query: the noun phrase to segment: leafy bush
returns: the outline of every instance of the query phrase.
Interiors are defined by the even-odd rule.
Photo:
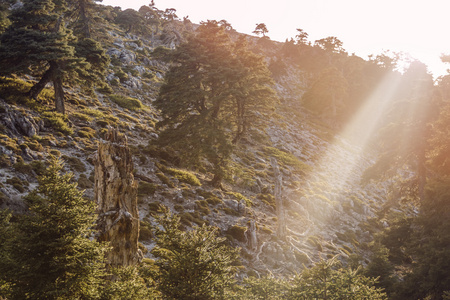
[[[160,179],[162,183],[167,185],[167,186],[172,188],[176,186],[174,184],[167,176],[160,172],[159,172],[155,174],[157,175],[156,176]]]
[[[6,180],[6,183],[11,185],[18,191],[22,193],[25,191],[25,187],[29,186],[29,183],[20,179],[17,177],[13,177],[11,178]]]
[[[157,188],[157,187],[155,184],[144,181],[140,181],[139,183],[138,190],[138,196],[142,196],[153,195],[155,192]]]
[[[89,138],[89,139],[94,137],[96,133],[96,130],[92,128],[88,127],[81,127],[78,132],[78,136],[82,137],[83,138]]]
[[[304,163],[291,153],[289,153],[273,147],[265,147],[264,152],[268,155],[272,156],[278,160],[278,162],[285,166],[289,166],[293,167],[299,171],[308,171],[310,168],[310,166]]]
[[[195,186],[201,186],[201,184],[198,178],[192,173],[188,171],[171,168],[167,168],[166,171],[171,175],[178,179],[179,181]]]
[[[240,193],[236,192],[227,192],[227,194],[232,196],[239,201],[244,200],[245,203],[247,207],[251,207],[253,204],[252,200],[249,199]]]
[[[128,97],[121,95],[111,95],[110,98],[111,101],[119,105],[120,107],[128,109],[134,111],[138,111],[144,109],[145,107],[140,100],[134,98]]]
[[[75,171],[80,172],[85,172],[86,170],[86,168],[83,162],[79,159],[75,157],[70,157],[66,155],[65,155],[62,157],[67,164]]]
[[[243,226],[235,225],[233,225],[227,230],[227,234],[234,238],[236,240],[242,242],[246,242],[247,239],[245,233],[247,230],[247,228]]]
[[[53,128],[55,130],[64,134],[71,135],[73,134],[73,130],[71,129],[67,123],[68,119],[66,115],[56,112],[44,112],[41,116],[44,121],[44,124],[49,127]]]

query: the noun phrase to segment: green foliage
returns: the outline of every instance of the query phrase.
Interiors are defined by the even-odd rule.
[[[269,299],[274,300],[283,299],[287,299],[289,288],[289,284],[287,280],[273,277],[266,276],[259,278],[251,277],[245,278],[240,289],[238,293],[238,299],[249,299],[262,300]]]
[[[78,131],[77,133],[79,137],[86,138],[93,138],[96,134],[96,130],[90,127],[81,127]]]
[[[158,289],[163,295],[165,299],[218,299],[223,298],[225,291],[233,282],[234,273],[232,265],[238,256],[238,249],[234,249],[224,245],[224,239],[217,237],[217,229],[204,225],[187,232],[180,230],[180,218],[166,213],[156,218],[160,226],[154,227],[156,247],[151,252],[157,259],[155,263],[159,268],[156,279]]]
[[[180,153],[183,162],[187,165],[199,165],[204,157],[212,164],[214,176],[212,185],[219,187],[228,170],[228,162],[235,144],[257,120],[263,119],[264,112],[272,107],[274,100],[274,91],[269,87],[272,82],[262,58],[253,54],[246,49],[245,41],[241,38],[234,46],[225,30],[214,21],[209,21],[202,24],[197,31],[197,35],[190,36],[186,43],[180,45],[173,53],[169,53],[166,58],[174,63],[166,75],[165,82],[161,89],[154,106],[161,110],[164,119],[160,124],[163,128],[159,141],[162,146],[169,145]]]
[[[65,27],[63,16],[71,16],[67,13],[67,7],[64,2],[45,0],[24,1],[21,7],[12,11],[10,16],[11,24],[0,37],[0,61],[3,67],[1,73],[8,76],[15,74],[38,74],[41,80],[29,89],[29,96],[36,99],[48,82],[53,82],[55,97],[56,110],[60,113],[65,113],[63,83],[70,79],[70,83],[83,83],[83,86],[88,86],[97,81],[103,79],[103,73],[108,63],[107,57],[97,42],[89,39],[76,39],[72,32]]]
[[[111,270],[111,274],[116,280],[107,281],[102,295],[102,299],[107,300],[130,300],[153,299],[158,299],[159,293],[155,290],[154,286],[149,286],[142,277],[142,275],[137,267],[132,266],[128,267],[115,268]]]
[[[247,240],[246,234],[247,228],[243,226],[236,225],[232,225],[227,231],[227,235],[228,234],[235,239],[240,242],[246,242]]]
[[[157,189],[157,187],[155,184],[144,181],[140,181],[139,183],[138,190],[138,196],[146,196],[153,195]]]
[[[363,299],[387,299],[385,293],[380,289],[375,287],[376,280],[360,274],[358,270],[346,269],[340,268],[337,256],[327,261],[321,261],[315,264],[315,266],[309,269],[305,269],[302,273],[294,277],[290,294],[290,298],[295,299],[352,299],[356,300]]]
[[[305,172],[309,170],[310,166],[306,164],[299,159],[291,153],[286,152],[274,147],[267,147],[263,149],[265,153],[277,159],[277,161],[281,163],[282,165],[287,166],[294,167],[296,170]]]
[[[111,101],[112,101],[120,106],[120,107],[128,109],[134,111],[139,111],[145,109],[145,107],[140,100],[134,98],[128,97],[121,95],[110,95],[109,97]]]
[[[336,119],[337,117],[345,107],[345,98],[347,95],[348,84],[342,73],[335,68],[330,68],[323,71],[309,90],[303,95],[302,100],[305,106],[309,109],[317,113]]]
[[[63,114],[56,112],[45,112],[41,114],[41,116],[44,121],[45,125],[52,128],[57,131],[67,135],[72,135],[73,131],[69,126],[67,122],[68,122],[68,117]]]
[[[173,168],[166,168],[165,171],[176,178],[181,182],[183,182],[189,184],[193,186],[201,186],[201,183],[197,177],[192,173],[186,170],[182,170]]]
[[[64,298],[79,299],[84,298],[95,299],[99,298],[104,274],[103,270],[104,264],[103,260],[106,248],[94,240],[89,239],[92,233],[92,225],[96,218],[95,213],[95,205],[92,201],[84,199],[82,194],[72,182],[72,174],[60,174],[63,166],[59,160],[51,159],[44,176],[39,177],[39,186],[25,198],[29,208],[29,214],[19,216],[18,222],[10,225],[15,234],[6,242],[5,249],[7,259],[0,260],[0,273],[5,280],[11,283],[11,299],[60,299]]]
[[[75,171],[80,172],[84,172],[86,171],[86,167],[82,161],[79,158],[65,155],[62,157],[69,166]]]

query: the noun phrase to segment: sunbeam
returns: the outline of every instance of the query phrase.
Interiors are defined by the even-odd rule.
[[[340,223],[341,215],[335,215],[334,211],[345,212],[344,207],[354,207],[360,203],[362,207],[366,207],[367,195],[365,191],[356,188],[363,172],[374,160],[368,157],[367,150],[370,149],[370,143],[379,128],[381,123],[390,109],[401,82],[401,76],[391,72],[383,78],[377,87],[365,101],[354,116],[343,128],[339,135],[327,145],[321,156],[316,162],[311,170],[305,176],[299,199],[295,201],[303,208],[301,212],[308,211],[308,219],[315,224],[320,223],[330,225]],[[323,233],[323,227],[320,231],[312,229],[310,233]]]

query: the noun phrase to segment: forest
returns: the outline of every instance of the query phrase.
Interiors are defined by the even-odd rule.
[[[337,36],[308,41],[308,33],[298,27],[296,36],[282,42],[272,41],[265,23],[256,24],[254,36],[239,33],[225,20],[208,20],[194,25],[188,17],[180,18],[175,9],[159,10],[153,1],[137,10],[102,5],[100,0],[0,0],[0,299],[420,299],[427,300],[450,299],[450,100],[450,75],[434,78],[422,62],[411,59],[405,68],[403,55],[388,51],[370,56],[367,60],[347,52]],[[450,63],[450,57],[443,55],[442,63]],[[112,198],[119,202],[107,207]]]

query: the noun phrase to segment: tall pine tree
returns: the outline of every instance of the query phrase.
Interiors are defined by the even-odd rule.
[[[92,41],[81,40],[78,44],[76,37],[65,27],[65,15],[67,8],[64,1],[40,0],[26,0],[21,7],[13,10],[9,17],[12,23],[0,37],[0,63],[2,67],[0,74],[8,76],[14,74],[20,75],[25,74],[31,74],[40,77],[39,81],[29,90],[29,96],[35,99],[49,82],[53,83],[55,94],[55,107],[58,112],[65,113],[63,83],[70,77],[72,82],[80,82],[87,83],[101,80],[108,60],[98,44]]]
[[[29,206],[29,214],[18,216],[19,220],[9,226],[15,235],[6,241],[3,251],[3,258],[0,262],[0,271],[2,278],[11,284],[11,299],[98,299],[101,294],[101,285],[105,266],[104,262],[105,246],[90,238],[96,217],[94,202],[83,198],[82,192],[78,190],[76,184],[71,182],[73,174],[61,174],[62,162],[56,159],[52,159],[48,168],[43,176],[39,178],[39,185],[37,189],[28,195],[25,199]]]
[[[181,45],[168,56],[173,65],[167,74],[155,105],[161,110],[164,120],[159,124],[164,128],[159,141],[163,146],[168,145],[179,152],[186,164],[194,164],[206,158],[213,166],[214,177],[211,183],[218,188],[226,173],[227,163],[233,151],[233,142],[237,142],[246,131],[256,116],[263,117],[263,111],[273,106],[275,96],[270,87],[271,82],[268,71],[262,60],[246,50],[243,41],[234,46],[229,37],[224,27],[215,21],[209,21],[199,26],[197,35],[189,37],[186,43]]]

